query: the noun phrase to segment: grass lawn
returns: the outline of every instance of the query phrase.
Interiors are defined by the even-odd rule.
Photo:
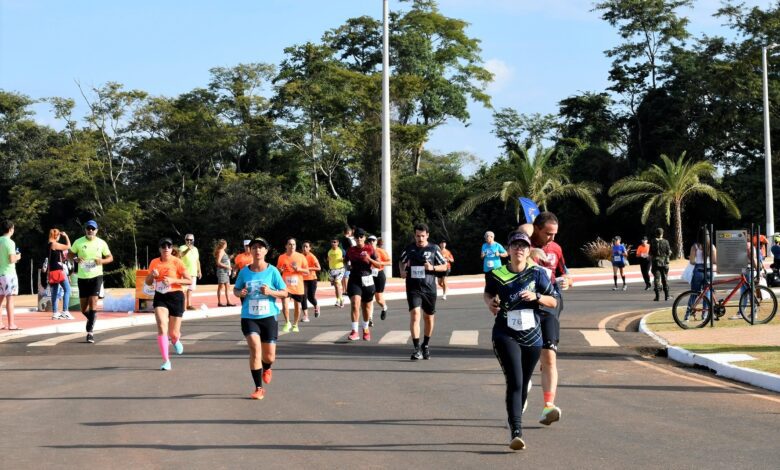
[[[669,307],[654,312],[646,319],[646,323],[649,328],[654,331],[679,331],[680,327],[675,323],[672,317],[672,309]],[[719,320],[715,322],[715,328],[725,328],[751,326],[746,322],[741,318],[733,320],[727,318],[733,315],[738,315],[736,307],[733,310],[729,308],[726,315]],[[708,324],[702,328],[710,328]]]

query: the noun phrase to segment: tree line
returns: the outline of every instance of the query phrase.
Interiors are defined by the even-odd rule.
[[[499,239],[518,223],[517,196],[524,196],[557,213],[562,222],[559,238],[571,266],[589,263],[579,250],[586,242],[619,234],[626,240],[638,239],[657,226],[671,227],[676,255],[703,222],[729,228],[764,220],[761,45],[780,41],[780,6],[748,9],[728,2],[716,14],[733,31],[733,37],[691,36],[679,9],[695,4],[690,0],[615,0],[596,4],[593,11],[616,29],[620,43],[605,52],[612,60],[609,89],[583,92],[560,99],[557,114],[543,114],[497,106],[485,90],[492,77],[482,61],[479,39],[468,36],[468,22],[446,16],[433,0],[407,0],[390,18],[394,251],[409,241],[415,221],[428,221],[432,240],[447,239],[456,258],[454,273],[480,272],[479,248],[484,230],[494,230]],[[0,200],[4,216],[16,221],[16,243],[37,260],[44,256],[47,230],[55,226],[77,235],[86,220],[97,219],[116,259],[111,283],[122,284],[123,275],[156,255],[156,240],[163,235],[180,238],[194,232],[202,249],[205,276],[214,274],[208,254],[215,239],[226,238],[235,252],[243,239],[262,234],[280,251],[287,236],[310,240],[321,257],[329,239],[347,224],[379,231],[381,139],[381,21],[364,15],[323,33],[321,41],[289,46],[279,64],[258,62],[211,68],[209,83],[174,97],[156,96],[112,82],[94,87],[77,86],[78,98],[88,106],[86,116],[74,116],[76,98],[36,97],[0,89]],[[493,109],[495,135],[502,142],[503,156],[466,177],[461,169],[481,159],[466,152],[438,154],[425,148],[429,135],[447,121],[468,121],[470,101]],[[41,101],[46,101],[61,124],[58,129],[36,122],[31,106]],[[780,67],[770,67],[770,103],[780,103]]]

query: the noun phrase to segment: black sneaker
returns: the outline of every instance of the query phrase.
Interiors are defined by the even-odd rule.
[[[430,357],[430,349],[428,345],[423,345],[422,348],[422,358],[426,360],[428,360]]]
[[[387,309],[383,309],[381,312],[380,317],[381,320],[385,320],[387,315]]]
[[[374,325],[373,318],[370,318],[369,321],[368,325],[370,329],[371,328],[375,326]]]
[[[513,429],[511,432],[511,437],[509,447],[513,450],[521,450],[525,448],[525,444],[522,438],[522,434],[520,429]]]
[[[95,342],[94,338],[93,333],[87,333],[86,340],[87,343],[95,343]]]
[[[415,348],[414,351],[411,356],[410,359],[414,361],[419,360],[423,358],[420,348]]]

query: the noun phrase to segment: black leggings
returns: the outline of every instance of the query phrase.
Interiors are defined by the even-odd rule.
[[[304,280],[304,286],[305,292],[304,299],[302,303],[302,309],[308,309],[308,302],[315,307],[317,307],[316,291],[317,289],[317,280]]]
[[[521,429],[523,404],[527,398],[527,387],[532,374],[541,354],[541,346],[521,346],[511,332],[507,331],[509,327],[503,327],[496,325],[493,329],[492,337],[494,353],[496,356],[505,376],[507,386],[506,393],[506,406],[510,428]]]

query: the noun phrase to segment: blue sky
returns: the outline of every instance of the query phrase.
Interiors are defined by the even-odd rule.
[[[250,62],[279,63],[287,46],[321,39],[322,32],[340,26],[347,18],[368,15],[381,19],[382,0],[226,0],[221,2],[201,0],[139,0],[131,1],[81,0],[0,0],[0,89],[20,92],[35,98],[54,96],[71,97],[82,103],[75,81],[87,87],[113,81],[157,95],[173,96],[207,84],[211,67]],[[488,68],[496,74],[496,81],[488,88],[495,108],[512,107],[523,113],[555,113],[559,100],[584,91],[603,91],[606,87],[609,62],[602,52],[620,42],[616,31],[591,12],[593,0],[438,0],[441,13],[470,22],[468,33],[482,41],[482,56]],[[469,151],[488,163],[500,155],[499,142],[493,137],[491,111],[475,105],[471,107],[471,121],[467,127],[455,121],[442,127],[433,134],[427,148],[441,152]],[[729,34],[711,14],[720,6],[719,0],[697,0],[693,9],[683,13],[691,19],[690,29],[695,35],[704,32],[710,35]],[[56,125],[46,106],[38,106],[36,120]],[[748,1],[744,3],[767,7],[771,0]],[[391,9],[404,9],[408,5],[390,0]],[[83,104],[78,115],[84,115]]]

